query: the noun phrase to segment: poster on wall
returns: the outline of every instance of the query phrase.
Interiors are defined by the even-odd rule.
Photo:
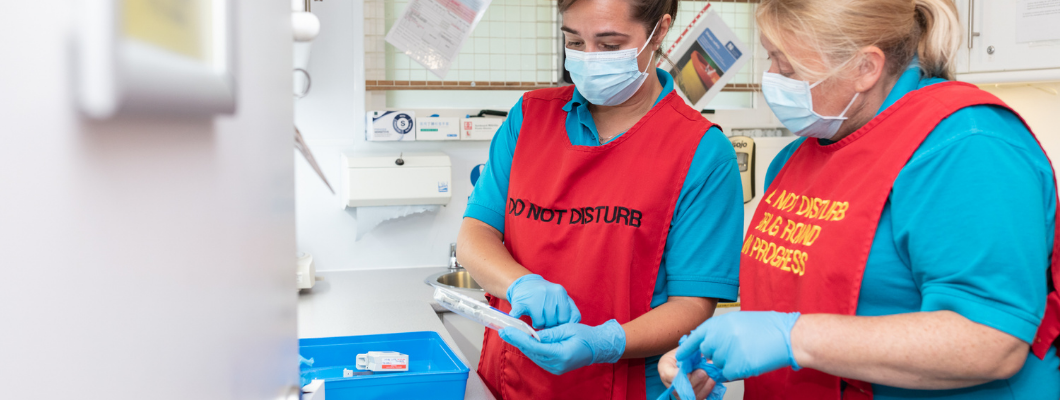
[[[750,50],[725,23],[717,13],[709,11],[705,15],[701,13],[678,39],[667,54],[674,63],[673,69],[669,71],[674,78],[676,91],[695,109],[703,109],[722,89],[725,85],[748,60],[751,54]]]
[[[1060,40],[1060,24],[1056,23],[1060,20],[1060,0],[1020,0],[1016,14],[1016,43],[1022,43]]]

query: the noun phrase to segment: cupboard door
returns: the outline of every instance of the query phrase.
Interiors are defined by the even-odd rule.
[[[958,17],[961,24],[961,35],[962,39],[961,46],[958,50],[957,57],[956,71],[958,74],[969,73],[969,53],[970,45],[968,41],[972,39],[969,33],[969,6],[972,0],[957,0],[956,3],[958,10]]]
[[[1055,41],[1020,43],[1016,42],[1017,30],[1021,13],[1020,0],[958,0],[966,3],[971,18],[964,19],[972,25],[965,33],[971,41],[969,52],[969,72],[1016,71],[1055,68],[1060,68],[1060,40]],[[975,33],[980,33],[976,38]]]

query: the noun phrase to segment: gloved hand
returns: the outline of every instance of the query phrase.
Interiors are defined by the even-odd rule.
[[[690,398],[699,399],[706,399],[712,392],[715,387],[720,384],[715,381],[706,373],[705,369],[695,369],[687,373],[684,371],[689,363],[683,362],[679,362],[675,357],[677,349],[675,348],[662,356],[658,362],[659,377],[661,381],[668,389],[656,399],[661,400],[668,400],[671,394],[681,400],[685,400],[688,396],[677,397],[680,393],[686,393],[676,386],[682,386],[683,381],[687,381],[691,387],[693,394]],[[678,380],[678,375],[684,373],[686,377]],[[716,371],[720,375],[720,368]],[[698,351],[694,354],[699,356]]]
[[[529,274],[516,279],[507,290],[507,298],[512,307],[510,315],[517,318],[524,315],[529,315],[532,320],[532,325],[535,329],[550,328],[563,324],[580,322],[581,315],[578,309],[563,287],[545,280],[540,275]]]
[[[676,349],[663,356],[659,363],[660,378],[670,387],[655,400],[668,400],[672,397],[681,400],[722,400],[727,390],[723,383],[727,381],[719,367],[711,363],[706,362],[698,351],[694,352],[688,359],[675,359]],[[687,335],[680,338],[680,343],[687,341]],[[674,370],[663,370],[668,367]]]
[[[730,380],[737,380],[755,376],[781,368],[789,366],[796,370],[800,369],[792,352],[790,334],[800,314],[796,313],[762,312],[739,311],[725,314],[709,319],[694,330],[679,347],[676,356],[678,360],[690,358],[696,352],[701,352],[703,358],[711,361],[722,370],[722,374]]]
[[[554,328],[538,331],[540,342],[525,333],[514,328],[505,328],[500,333],[501,338],[518,349],[539,366],[551,373],[558,375],[592,364],[617,362],[625,351],[626,339],[624,329],[616,320],[612,319],[596,327],[575,323],[565,324]]]

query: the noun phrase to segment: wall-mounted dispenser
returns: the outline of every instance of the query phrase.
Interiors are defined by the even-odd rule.
[[[383,155],[343,154],[343,198],[345,207],[362,207],[400,205],[447,205],[451,198],[451,162],[448,155],[438,152],[431,153],[396,153]]]
[[[749,202],[755,197],[755,143],[752,138],[745,136],[733,136],[728,138],[733,145],[736,153],[738,166],[743,187],[743,196],[745,204]]]

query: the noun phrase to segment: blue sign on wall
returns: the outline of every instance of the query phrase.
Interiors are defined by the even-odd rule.
[[[473,168],[470,175],[470,179],[473,186],[477,183],[477,181],[480,177],[485,168],[485,164],[479,164]]]

